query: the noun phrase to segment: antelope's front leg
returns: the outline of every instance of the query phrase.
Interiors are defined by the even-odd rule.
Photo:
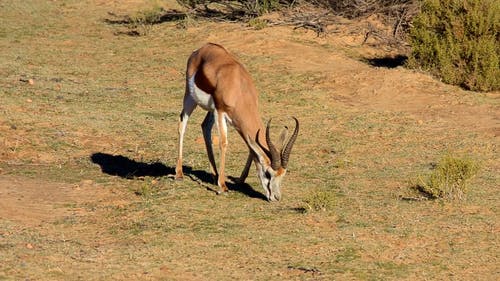
[[[220,112],[216,110],[215,112],[214,110],[218,130],[219,136],[220,158],[220,164],[218,177],[217,182],[220,189],[219,194],[223,192],[227,192],[228,190],[225,181],[225,159],[228,142],[227,137],[227,124],[225,114],[224,112]]]
[[[249,152],[249,154],[244,168],[241,174],[239,179],[237,179],[237,183],[244,183],[247,177],[248,177],[249,171],[250,168],[253,160],[253,157],[252,152]]]
[[[206,116],[203,122],[202,123],[202,130],[205,144],[208,158],[209,160],[210,167],[214,180],[218,179],[217,178],[217,171],[215,161],[212,144],[212,128],[215,122],[214,117],[214,113],[209,111]]]

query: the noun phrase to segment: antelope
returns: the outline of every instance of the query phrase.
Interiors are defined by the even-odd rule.
[[[258,93],[250,75],[241,63],[223,47],[217,44],[209,43],[192,53],[187,62],[185,95],[183,101],[183,108],[180,115],[178,131],[179,135],[178,150],[178,158],[176,166],[176,179],[183,179],[182,167],[183,141],[189,117],[198,105],[208,111],[201,126],[211,171],[217,181],[219,189],[218,194],[228,191],[225,181],[225,160],[228,143],[228,124],[232,125],[243,139],[249,148],[249,152],[247,160],[238,182],[243,183],[247,177],[252,161],[256,164],[258,178],[263,188],[268,201],[279,201],[281,197],[281,184],[287,170],[287,166],[291,151],[299,132],[299,121],[294,116],[295,126],[294,131],[286,143],[287,130],[286,126],[279,138],[278,148],[271,140],[270,133],[270,119],[267,123],[264,136],[264,127],[258,109]],[[215,122],[219,136],[220,162],[219,171],[217,171],[213,150],[211,133]]]

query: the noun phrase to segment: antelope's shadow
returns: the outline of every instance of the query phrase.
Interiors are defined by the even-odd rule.
[[[99,152],[91,155],[90,160],[95,164],[99,165],[103,173],[110,175],[128,179],[134,179],[147,176],[152,177],[163,177],[165,176],[173,178],[175,174],[175,168],[167,166],[160,162],[147,163],[145,162],[140,162],[121,155],[113,155]],[[208,190],[215,191],[219,188],[214,183],[214,179],[213,175],[205,171],[199,170],[195,170],[191,167],[187,166],[183,166],[183,171],[185,175],[194,180],[198,180],[208,185],[213,185],[213,189],[212,187],[207,187]],[[256,191],[249,185],[245,183],[236,183],[235,178],[231,177],[227,177],[234,182],[225,182],[230,190],[242,193],[252,198],[267,200],[263,194]]]

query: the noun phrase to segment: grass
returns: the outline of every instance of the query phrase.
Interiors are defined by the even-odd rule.
[[[332,191],[330,189],[329,191],[325,190],[318,191],[314,191],[310,194],[304,199],[304,208],[305,212],[330,211],[334,209],[335,205],[335,199]]]
[[[266,28],[267,26],[267,22],[264,20],[257,18],[253,18],[248,21],[248,25],[256,30],[260,30]]]
[[[270,50],[261,55],[252,54],[254,48],[241,49],[240,40],[223,39],[242,30],[239,25],[201,22],[182,31],[170,22],[155,25],[154,31],[139,37],[114,34],[118,27],[104,23],[107,12],[122,9],[129,15],[144,8],[126,4],[119,7],[67,0],[47,3],[10,1],[3,6],[0,64],[0,134],[0,177],[31,178],[43,186],[52,182],[62,182],[66,188],[90,194],[93,200],[54,204],[35,198],[32,203],[40,208],[47,205],[54,219],[30,225],[13,219],[0,218],[0,280],[37,279],[41,280],[100,279],[297,280],[359,279],[363,280],[446,279],[451,274],[469,279],[475,276],[494,277],[496,228],[498,179],[494,140],[479,132],[464,135],[461,127],[454,128],[445,123],[419,125],[417,117],[409,112],[376,110],[361,104],[347,105],[333,98],[341,91],[347,91],[340,76],[333,86],[324,83],[334,74],[321,70],[301,69]],[[261,92],[261,109],[266,119],[297,115],[301,122],[301,133],[294,148],[283,189],[283,201],[275,205],[251,196],[263,192],[252,171],[246,185],[223,196],[217,196],[198,180],[173,181],[170,174],[175,166],[177,139],[177,119],[182,101],[185,60],[191,51],[206,41],[218,39],[232,46],[254,77]],[[398,198],[405,180],[448,149],[476,156],[487,164],[464,202],[405,201]],[[197,109],[190,120],[185,141],[185,165],[190,167],[192,178],[201,179],[207,176],[208,165],[203,144],[198,141],[203,112]],[[248,153],[236,132],[231,130],[227,170],[229,175],[238,176]],[[91,160],[96,153],[108,155],[129,177],[110,172]],[[27,24],[18,16],[25,9],[42,23],[45,18],[51,27]],[[271,27],[251,35],[274,39]],[[132,173],[142,167],[157,171],[157,175]],[[322,53],[321,45],[310,46],[305,39],[303,45]],[[485,95],[480,104],[489,106],[493,101]],[[302,214],[306,201],[313,211]],[[85,187],[82,182],[90,179],[95,183]],[[34,79],[33,86],[19,79]],[[61,217],[56,215],[61,209],[67,212]],[[20,210],[30,210],[28,206],[19,206]]]

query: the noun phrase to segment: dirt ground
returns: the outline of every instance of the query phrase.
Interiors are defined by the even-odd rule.
[[[202,280],[256,279],[261,280],[494,280],[500,279],[499,256],[498,192],[500,168],[498,149],[500,130],[499,92],[477,93],[444,84],[429,75],[402,67],[375,67],[366,62],[371,59],[391,57],[402,52],[372,38],[362,45],[367,22],[378,19],[339,23],[336,33],[318,37],[314,32],[290,27],[268,27],[259,31],[240,23],[217,23],[194,19],[184,30],[176,22],[154,25],[145,36],[134,37],[119,33],[128,27],[105,23],[110,14],[130,14],[148,5],[148,1],[53,1],[49,3],[5,1],[0,4],[0,98],[0,280],[129,280],[133,279]],[[261,191],[255,178],[249,181],[250,191],[241,191],[237,186],[228,197],[215,196],[205,188],[208,169],[198,127],[203,114],[194,116],[187,139],[189,178],[181,183],[171,180],[175,158],[177,115],[181,104],[185,60],[191,51],[205,42],[219,42],[241,59],[251,72],[261,92],[262,113],[265,118],[295,115],[300,119],[302,132],[293,154],[284,201],[273,205],[258,199]],[[408,192],[408,180],[423,172],[445,152],[471,155],[481,162],[482,172],[473,183],[474,189],[466,202],[405,201],[399,198]],[[318,188],[331,188],[337,197],[334,211],[305,214],[298,212],[307,193]],[[228,167],[232,175],[239,174],[246,151],[233,131]],[[163,1],[165,7],[175,7],[175,2]]]

